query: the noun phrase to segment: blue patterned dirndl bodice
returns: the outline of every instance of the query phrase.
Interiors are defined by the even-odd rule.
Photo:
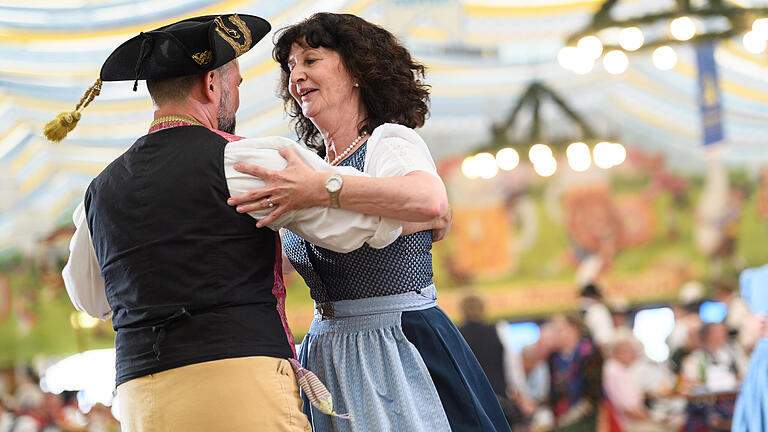
[[[315,245],[303,239],[290,231],[286,231],[283,237],[284,251],[294,267],[310,288],[311,297],[317,302],[329,302],[385,296],[421,290],[432,285],[432,240],[430,231],[423,231],[400,237],[387,247],[380,249],[373,248],[366,244],[354,251],[347,253],[339,253]],[[339,166],[351,166],[363,172],[367,144],[366,142],[349,157],[341,162]]]

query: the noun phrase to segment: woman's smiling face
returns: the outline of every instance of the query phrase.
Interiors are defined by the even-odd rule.
[[[348,104],[355,100],[355,91],[354,82],[343,62],[339,53],[331,49],[323,47],[313,48],[304,44],[293,43],[288,59],[288,66],[290,71],[289,88],[290,95],[300,104],[304,116],[311,119],[324,112],[328,113],[339,108],[343,104]]]

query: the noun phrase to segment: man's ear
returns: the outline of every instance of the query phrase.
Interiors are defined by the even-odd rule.
[[[204,97],[211,102],[215,102],[216,100],[215,93],[217,84],[216,79],[216,71],[209,71],[204,74],[203,79],[203,87],[202,89]]]

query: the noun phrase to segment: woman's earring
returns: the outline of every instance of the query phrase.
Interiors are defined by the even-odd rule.
[[[354,87],[359,87],[359,83],[354,83]]]

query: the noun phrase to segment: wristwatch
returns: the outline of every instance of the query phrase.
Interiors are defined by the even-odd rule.
[[[339,195],[342,188],[343,182],[342,178],[340,174],[333,174],[327,179],[325,183],[325,187],[329,194],[330,203],[330,207],[335,208],[339,208]]]

